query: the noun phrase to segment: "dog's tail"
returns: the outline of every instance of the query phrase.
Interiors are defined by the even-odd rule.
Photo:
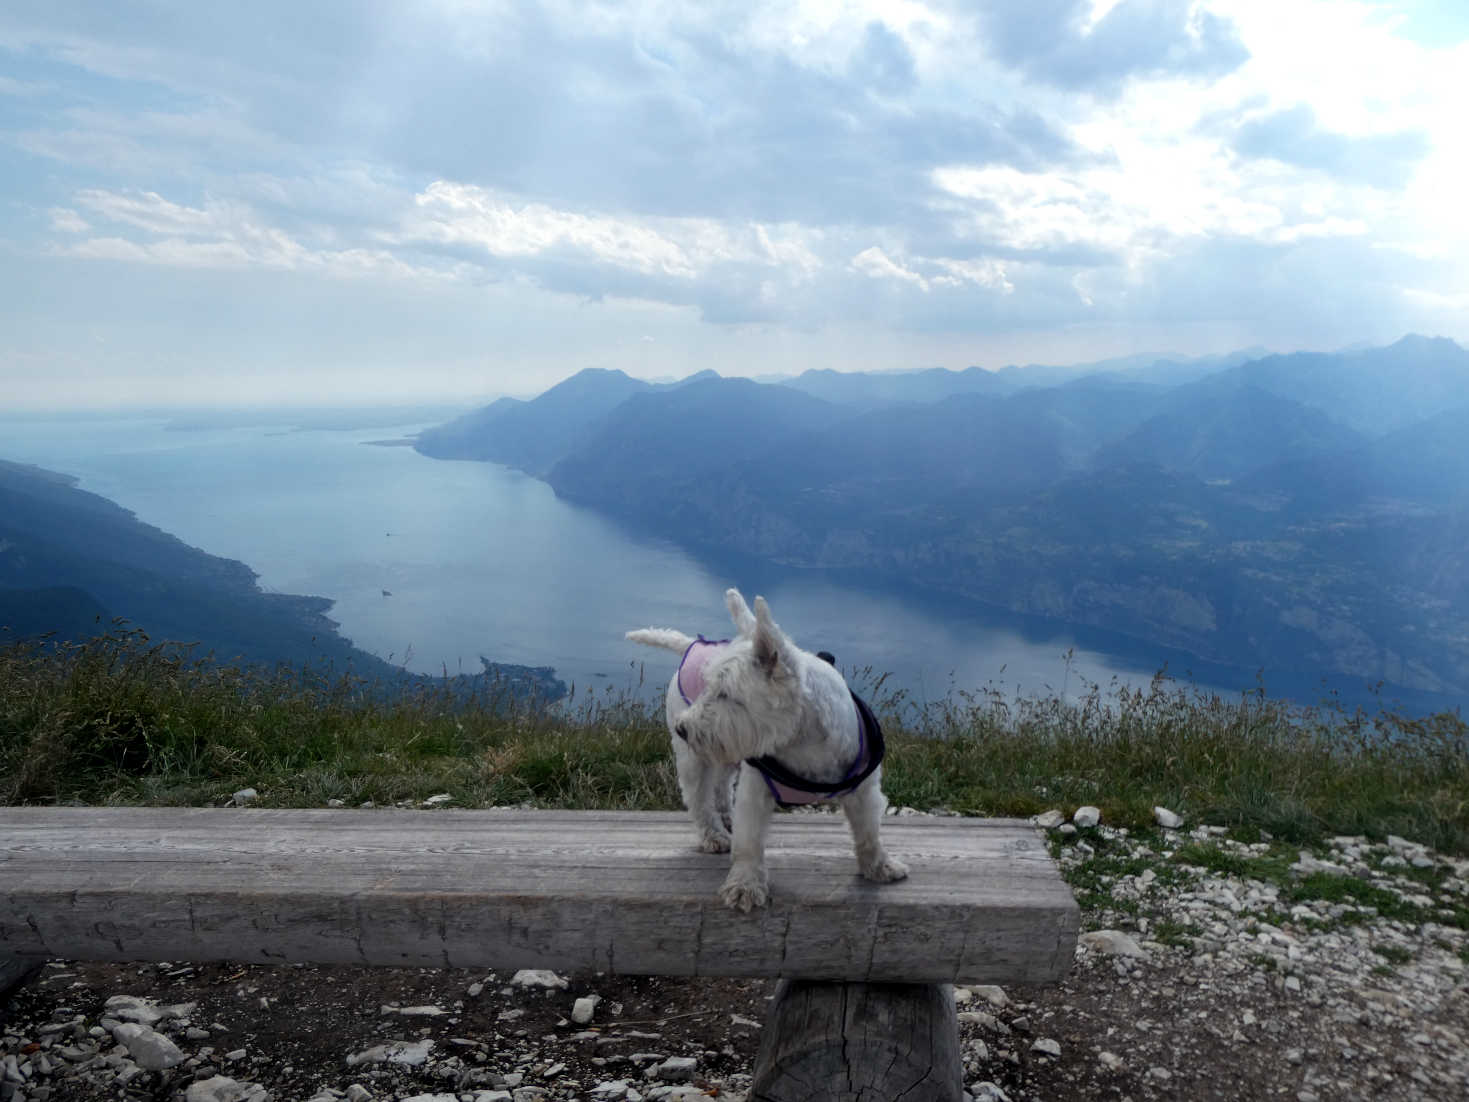
[[[645,645],[659,647],[681,653],[687,650],[696,640],[675,629],[667,628],[646,628],[627,632],[625,638],[633,642]]]

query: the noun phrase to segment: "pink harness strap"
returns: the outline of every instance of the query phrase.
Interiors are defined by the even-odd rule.
[[[715,657],[730,643],[729,639],[713,641],[707,640],[701,635],[686,649],[677,672],[677,683],[680,694],[686,704],[691,704],[704,690],[704,670],[710,661]]]

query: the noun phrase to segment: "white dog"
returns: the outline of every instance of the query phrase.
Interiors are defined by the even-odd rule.
[[[883,851],[878,830],[887,803],[881,789],[882,732],[868,706],[853,694],[831,662],[797,648],[774,623],[765,600],[757,595],[753,615],[737,589],[728,589],[725,599],[737,633],[733,640],[710,641],[667,628],[650,628],[627,632],[628,640],[683,653],[683,658],[667,689],[666,712],[683,800],[694,821],[700,850],[713,853],[733,850],[731,869],[719,893],[727,905],[746,911],[768,902],[768,882],[764,859],[765,836],[774,807],[832,799],[840,803],[851,830],[860,872],[871,881],[888,882],[906,878],[908,869]]]

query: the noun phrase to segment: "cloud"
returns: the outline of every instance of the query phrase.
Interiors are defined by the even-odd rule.
[[[933,333],[977,341],[1020,332],[1044,340],[1097,324],[1134,328],[1227,324],[1249,344],[1251,315],[1278,327],[1300,318],[1341,344],[1365,327],[1450,317],[1469,283],[1469,234],[1460,215],[1469,158],[1457,99],[1469,47],[1429,47],[1393,36],[1378,7],[1355,0],[842,0],[709,4],[372,0],[209,6],[162,0],[131,12],[103,2],[0,4],[1,166],[15,202],[0,210],[0,235],[11,255],[56,268],[49,314],[85,316],[133,278],[184,288],[226,283],[289,304],[291,288],[332,286],[334,310],[371,301],[378,345],[412,347],[383,301],[423,293],[477,316],[482,301],[516,302],[505,316],[595,319],[631,348],[704,361],[758,330],[777,342],[824,332],[846,350],[918,348]],[[162,344],[188,344],[191,322],[162,298],[133,298]],[[551,330],[534,339],[526,322],[514,361],[545,365],[565,353]],[[440,332],[485,334],[435,313]],[[680,318],[676,338],[646,319]],[[612,347],[589,327],[584,348]]]
[[[72,234],[85,232],[90,229],[90,225],[74,210],[63,208],[51,208],[48,212],[52,228],[60,232]]]
[[[904,40],[879,21],[868,24],[861,48],[853,58],[851,76],[854,82],[887,94],[896,94],[909,91],[915,86],[917,80],[914,59]]]
[[[207,201],[203,207],[188,207],[153,193],[125,194],[89,188],[76,194],[76,202],[115,227],[145,231],[144,239],[104,233],[56,245],[55,253],[81,259],[121,261],[181,268],[226,269],[256,268],[318,274],[336,278],[386,277],[417,279],[442,279],[452,274],[444,269],[413,264],[380,247],[323,248],[304,243],[277,227],[263,223],[255,212],[244,204]],[[53,224],[69,233],[85,233],[93,227],[71,210],[52,211]]]
[[[1352,137],[1320,127],[1313,109],[1304,103],[1253,118],[1239,125],[1233,139],[1233,148],[1244,157],[1271,159],[1382,188],[1398,188],[1406,183],[1417,165],[1430,150],[1425,134],[1412,131]]]
[[[1180,77],[1202,80],[1230,73],[1245,62],[1250,55],[1232,22],[1204,8],[1194,0],[1119,0],[1109,6],[1089,0],[995,0],[977,7],[987,43],[998,58],[1040,82],[1107,95],[1116,94],[1128,79],[1147,77]],[[1106,8],[1100,18],[1091,18],[1094,9]]]

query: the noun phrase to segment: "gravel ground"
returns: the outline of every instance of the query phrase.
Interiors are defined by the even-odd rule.
[[[957,988],[967,1090],[975,1100],[1136,1099],[1453,1100],[1469,1098],[1469,862],[1444,858],[1401,838],[1378,844],[1347,837],[1307,853],[1264,839],[1246,844],[1206,829],[1142,834],[1067,825],[1068,834],[1053,833],[1058,856],[1085,909],[1086,926],[1071,975],[1055,987]],[[389,1102],[529,1102],[534,1099],[744,1098],[771,983],[303,966],[72,963],[52,962],[0,1010],[0,1102],[93,1102],[142,1099],[196,1102]]]

